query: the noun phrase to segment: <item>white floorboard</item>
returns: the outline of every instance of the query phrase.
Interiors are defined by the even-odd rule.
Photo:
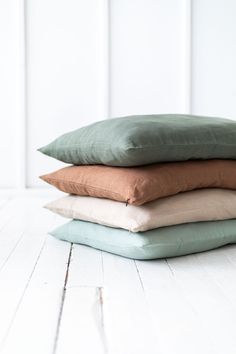
[[[57,345],[56,352],[58,354],[63,354],[67,353],[74,354],[80,353],[89,354],[91,353],[102,354],[106,352],[106,344],[103,324],[100,289],[95,287],[75,287],[67,289],[65,299]]]
[[[66,220],[53,215],[42,207],[45,202],[61,195],[55,191],[43,190],[33,191],[7,191],[0,193],[0,354],[7,354],[131,354],[211,354],[236,354],[235,334],[236,322],[236,245],[229,246],[209,252],[183,257],[153,261],[133,261],[79,245],[71,245],[48,236],[47,232],[56,225],[62,224]]]
[[[56,331],[58,322],[58,314],[60,310],[62,296],[68,259],[68,254],[70,245],[59,242],[48,236],[26,290],[20,306],[14,320],[4,345],[4,353],[20,353],[49,354],[53,352],[53,348],[55,344]],[[25,336],[27,333],[27,341]]]

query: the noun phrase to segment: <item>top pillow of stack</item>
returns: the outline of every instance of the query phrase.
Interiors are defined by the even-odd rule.
[[[41,152],[64,162],[77,165],[102,164],[112,166],[135,166],[144,165],[162,162],[179,161],[194,159],[236,159],[236,122],[231,120],[226,119],[176,114],[166,114],[164,115],[147,115],[133,116],[104,120],[65,134],[58,138],[48,145],[40,149]]]

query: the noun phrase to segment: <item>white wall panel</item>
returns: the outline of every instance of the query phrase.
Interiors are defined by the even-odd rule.
[[[236,96],[236,0],[194,0],[193,5],[193,43],[194,43],[192,56],[193,60],[193,109],[194,113],[230,117],[236,119],[236,106],[235,102]]]
[[[19,55],[18,38],[19,22],[17,0],[0,0],[0,120],[1,124],[0,135],[0,159],[1,163],[0,182],[0,187],[9,187],[16,186],[16,168],[17,162],[16,145],[18,130],[17,132],[18,113],[17,111],[18,101],[17,97],[18,93],[18,67]]]
[[[185,60],[185,44],[186,36],[183,32],[184,26],[186,22],[185,13],[185,8],[187,1],[178,0],[111,0],[111,7],[111,115],[116,116],[130,114],[160,113],[163,112],[184,112],[186,96],[185,87],[185,72],[186,68],[182,64]]]
[[[100,41],[101,37],[100,30],[100,12],[101,0],[27,0],[27,100],[28,112],[27,116],[28,124],[28,179],[27,184],[31,186],[39,184],[37,176],[52,170],[61,164],[40,154],[36,149],[42,145],[46,144],[59,135],[101,118],[99,101],[100,97],[99,87],[100,73]]]

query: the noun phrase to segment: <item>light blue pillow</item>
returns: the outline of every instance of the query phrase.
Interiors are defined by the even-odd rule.
[[[133,259],[144,260],[179,256],[208,250],[232,243],[236,243],[236,219],[231,220],[190,223],[165,227],[143,232],[133,233],[123,229],[118,229],[78,220],[73,220],[54,230],[50,234],[62,240],[87,245],[105,251]]]

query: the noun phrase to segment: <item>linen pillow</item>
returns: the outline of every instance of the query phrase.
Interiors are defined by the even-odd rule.
[[[145,231],[156,228],[184,223],[214,220],[220,220],[236,218],[236,191],[212,188],[182,193],[173,196],[159,199],[141,206],[130,205],[126,206],[124,203],[105,199],[82,196],[67,196],[46,204],[45,207],[51,211],[65,217],[73,219],[78,219],[117,228],[123,228],[133,232]]]
[[[140,205],[156,199],[195,189],[212,187],[219,188],[236,189],[236,161],[232,160],[207,160],[205,161],[191,161],[159,164],[153,165],[129,168],[102,166],[103,165],[89,166],[73,166],[67,167],[40,177],[45,181],[67,193],[112,199],[136,205]]]
[[[88,222],[75,220],[71,221],[51,232],[50,234],[62,240],[89,246],[105,251],[130,258],[144,260],[179,256],[208,250],[232,243],[236,243],[236,220],[215,221],[192,223],[166,227],[138,233],[132,233],[126,230],[122,229],[111,228],[104,226]]]
[[[182,161],[192,159],[200,159],[227,158],[236,159],[236,122],[230,120],[218,118],[173,114],[167,114],[163,115],[151,115],[131,116],[101,121],[68,133],[61,136],[48,145],[38,150],[43,153],[62,161],[69,163],[78,165],[83,164],[102,164],[114,166],[136,166],[168,161]]]

